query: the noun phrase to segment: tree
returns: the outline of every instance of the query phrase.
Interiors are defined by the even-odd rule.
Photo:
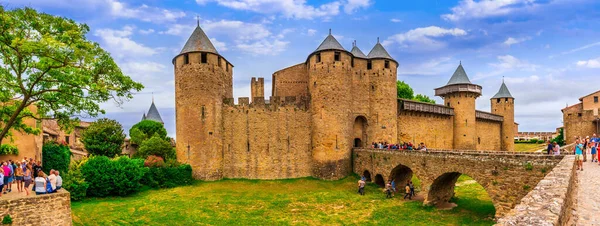
[[[131,138],[130,140],[132,144],[140,145],[144,141],[156,135],[165,140],[170,142],[170,138],[167,137],[167,132],[163,124],[152,120],[143,120],[136,124],[129,130],[129,134]]]
[[[134,155],[138,158],[146,158],[151,155],[159,156],[166,160],[171,159],[175,159],[176,155],[175,151],[170,142],[162,138],[158,135],[154,135],[153,137],[142,142],[138,150]]]
[[[414,92],[412,88],[406,83],[403,81],[397,81],[396,86],[397,84],[397,98],[407,99],[412,100],[414,97]]]
[[[86,24],[80,24],[70,19],[38,12],[30,8],[6,10],[0,5],[0,82],[0,142],[5,138],[11,136],[10,130],[38,134],[40,130],[24,124],[24,119],[31,118],[40,120],[50,115],[57,119],[60,126],[68,130],[76,124],[80,115],[96,116],[105,113],[98,104],[111,100],[119,104],[132,98],[132,91],[140,91],[144,86],[134,81],[129,77],[123,74],[108,52],[102,49],[97,43],[87,40],[86,35],[90,29]],[[38,107],[35,112],[28,109],[32,106]]]
[[[422,102],[435,104],[436,103],[435,100],[431,99],[427,96],[422,94],[417,94],[414,99],[415,100]]]
[[[113,157],[122,152],[122,146],[124,142],[125,136],[121,124],[114,120],[104,118],[98,120],[90,125],[82,134],[81,140],[85,147],[85,148],[90,154],[102,156]]]

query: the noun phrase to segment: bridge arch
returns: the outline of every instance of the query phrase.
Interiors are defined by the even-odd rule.
[[[375,181],[374,182],[379,186],[383,188],[384,186],[385,188],[385,183],[386,183],[383,176],[381,174],[377,174],[375,177]]]
[[[366,117],[360,115],[355,118],[353,126],[353,137],[354,147],[366,147],[368,142],[367,131],[367,127],[368,125]]]
[[[490,198],[496,212],[499,209],[498,202],[495,198],[494,193],[490,193],[489,187],[485,180],[478,180],[477,178],[470,175],[457,172],[447,172],[442,174],[435,178],[429,187],[424,203],[426,205],[441,206],[445,206],[451,203],[451,199],[455,196],[455,188],[458,180],[461,175],[465,175],[468,176],[483,188],[488,197]]]
[[[363,176],[365,177],[365,182],[372,182],[372,180],[371,173],[367,170],[365,170],[362,175]]]
[[[395,180],[396,187],[401,191],[408,182],[412,180],[414,173],[412,169],[402,164],[400,164],[391,170],[389,178],[391,180]]]

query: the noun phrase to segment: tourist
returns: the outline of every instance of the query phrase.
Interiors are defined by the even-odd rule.
[[[8,162],[7,160],[8,166],[10,169],[10,175],[8,179],[8,188],[9,188],[8,192],[12,192],[12,185],[14,181],[14,174],[15,168],[12,162],[12,160],[9,160]]]
[[[7,194],[7,193],[9,189],[9,178],[11,174],[11,170],[9,166],[8,168],[8,162],[3,162],[2,166],[3,170],[3,176],[4,174],[3,181],[3,190],[2,188],[3,194]]]
[[[415,193],[414,195],[414,186],[412,182],[413,181],[409,181],[409,185],[411,197],[414,197]]]
[[[51,169],[49,174],[47,178],[50,183],[51,191],[50,189],[49,193],[55,192],[56,188],[57,177],[56,176],[54,171],[56,170],[52,169]]]
[[[394,194],[396,194],[397,190],[396,192],[396,184],[395,179],[392,179],[391,182],[391,188]]]
[[[2,192],[4,185],[4,174],[3,167],[0,167],[0,197],[2,196]]]
[[[427,151],[427,149],[426,145],[422,142],[420,144],[419,150],[426,151]]]
[[[394,197],[392,195],[391,181],[387,181],[389,182],[385,185],[385,188],[386,198],[390,198]]]
[[[24,174],[23,169],[21,165],[22,164],[18,164],[15,171],[15,178],[18,192],[23,192],[23,180]]]
[[[577,170],[579,170],[583,171],[583,163],[582,165],[583,159],[583,154],[584,148],[582,143],[578,141],[575,146],[575,153],[577,165]]]
[[[364,174],[361,175],[361,180],[366,181],[366,178]]]
[[[586,146],[584,147],[587,154],[588,153],[589,153],[591,157],[590,158],[590,162],[594,162],[594,154],[593,156],[591,152],[592,142],[588,142]]]
[[[62,177],[60,175],[58,170],[55,170],[56,180],[56,190],[57,190],[61,189],[62,185]]]
[[[44,172],[43,171],[39,171],[37,174],[37,178],[36,176],[34,182],[36,183],[34,184],[35,188],[36,195],[46,194],[47,193],[46,188],[48,182],[46,181]]]
[[[362,180],[362,179],[358,181],[358,192],[360,195],[364,195],[364,191],[365,185],[366,184],[365,180]]]
[[[589,136],[588,136],[584,139],[582,139],[583,151],[583,162],[587,162],[587,148],[589,140]]]
[[[32,170],[30,165],[27,165],[24,171],[24,178],[23,176],[24,182],[24,188],[28,197],[29,194],[29,186],[32,182]]]
[[[592,144],[592,149],[593,161],[598,162],[598,158],[597,154],[598,148],[598,143],[600,142],[600,138],[597,137],[595,132],[590,140],[591,141],[593,145]]]
[[[553,143],[554,146],[553,151],[554,155],[556,156],[560,155],[560,147],[556,141],[554,142]]]
[[[403,199],[409,198],[407,199],[411,200],[412,199],[410,187],[409,183],[407,183],[405,187],[405,195]]]
[[[38,172],[41,171],[42,167],[41,165],[41,161],[36,161],[38,162],[33,161],[32,166],[34,178],[37,178],[38,176]]]
[[[549,154],[553,154],[554,144],[553,146],[552,141],[548,140],[547,144],[548,142],[547,149],[547,153],[545,154],[551,155]]]

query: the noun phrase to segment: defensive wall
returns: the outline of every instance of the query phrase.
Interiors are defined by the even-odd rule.
[[[26,197],[14,197],[8,198],[4,196],[0,200],[0,216],[10,215],[13,221],[12,225],[51,225],[53,226],[72,225],[70,194],[66,190],[62,189],[55,193],[44,195],[36,195],[33,193]]]
[[[354,148],[353,153],[353,167],[355,174],[369,174],[373,181],[381,186],[388,180],[395,179],[398,185],[406,184],[414,174],[421,182],[421,192],[425,198],[424,205],[438,205],[448,202],[454,195],[454,189],[456,181],[461,174],[467,174],[484,187],[491,199],[496,210],[496,218],[502,217],[518,204],[522,198],[544,178],[549,171],[562,160],[564,156],[555,156],[506,152],[430,150],[426,152],[422,151],[406,151],[370,149]]]

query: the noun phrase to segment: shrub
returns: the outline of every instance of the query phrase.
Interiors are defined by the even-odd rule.
[[[163,158],[153,155],[149,155],[144,162],[144,166],[149,167],[160,167],[164,166],[165,162],[164,162]]]
[[[67,145],[56,143],[58,142],[50,141],[52,142],[47,142],[43,145],[42,150],[43,167],[43,171],[48,173],[52,169],[58,170],[63,173],[68,174],[71,155],[70,149]]]
[[[163,139],[156,135],[151,138],[144,141],[140,146],[138,150],[134,155],[135,157],[144,159],[151,155],[162,157],[164,159],[172,159],[176,158],[176,154],[174,148],[172,147],[170,142]]]
[[[167,132],[163,124],[152,120],[143,120],[133,126],[129,131],[131,139],[130,140],[132,144],[140,145],[146,140],[152,137],[156,136],[169,142],[169,138],[167,136]]]
[[[523,185],[523,189],[527,191],[531,188],[529,185]]]
[[[139,159],[131,159],[125,156],[120,157],[112,160],[104,156],[97,156],[89,159],[81,168],[81,172],[85,180],[89,185],[86,193],[90,196],[102,197],[110,195],[124,196],[138,191],[141,187],[140,181],[143,176],[147,172],[147,168],[143,167],[143,160]]]
[[[142,183],[148,186],[156,188],[169,188],[184,185],[190,185],[193,181],[192,174],[192,170],[191,166],[187,164],[175,165],[170,165],[170,164],[164,167],[149,167],[149,170],[144,177]]]
[[[525,168],[528,172],[529,171],[533,170],[533,166],[532,163],[529,162],[525,164]]]
[[[2,224],[12,224],[13,222],[12,217],[8,214],[4,216],[2,222]]]
[[[8,144],[4,144],[0,145],[0,155],[18,155],[19,153],[18,148],[16,146]]]
[[[87,195],[87,191],[89,184],[85,180],[81,171],[81,166],[86,163],[87,159],[83,159],[78,161],[72,162],[69,167],[69,172],[62,177],[64,178],[63,187],[70,192],[70,198],[75,201],[83,199]]]
[[[95,155],[113,157],[121,153],[125,137],[121,124],[114,120],[104,118],[98,120],[90,125],[82,134],[81,140],[85,147],[88,153]]]

